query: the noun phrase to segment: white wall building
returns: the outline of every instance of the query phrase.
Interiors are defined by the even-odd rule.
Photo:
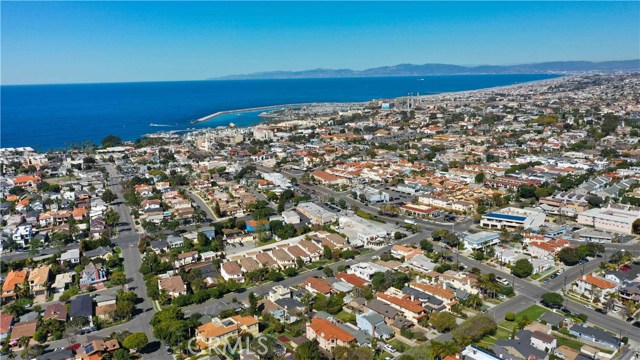
[[[483,215],[480,224],[481,226],[494,229],[513,229],[517,228],[530,229],[536,229],[543,225],[546,218],[546,215],[543,210],[539,209],[528,208],[522,209],[513,207],[509,207],[504,209]]]
[[[627,234],[633,234],[633,223],[640,218],[640,208],[632,207],[610,205],[606,208],[594,208],[578,214],[577,221],[579,224],[591,226],[599,230],[612,231]]]

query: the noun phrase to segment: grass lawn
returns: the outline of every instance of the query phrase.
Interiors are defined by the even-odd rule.
[[[540,316],[549,310],[538,305],[532,305],[532,306],[516,314],[515,321],[509,322],[511,321],[503,321],[498,325],[508,329],[512,329],[517,326],[520,320],[526,316],[530,321],[536,321]]]
[[[334,317],[346,323],[348,322],[351,323],[355,323],[355,315],[352,314],[345,311],[346,310],[342,310],[337,314]]]
[[[557,346],[565,345],[565,346],[578,350],[584,345],[582,343],[576,340],[567,338],[560,336],[556,336],[557,340]]]
[[[326,265],[329,262],[325,260],[319,260],[306,265],[305,267],[312,270],[315,270],[317,267]]]
[[[377,359],[382,360],[383,360],[388,357],[391,358],[393,358],[393,355],[392,355],[387,352],[383,351],[378,355]]]
[[[512,332],[509,330],[501,326],[500,325],[497,329],[496,333],[494,336],[498,339],[509,339],[511,335]]]
[[[516,314],[516,319],[515,321],[516,323],[526,316],[529,320],[534,321],[536,321],[540,316],[549,311],[549,310],[538,305],[532,305],[532,306]]]
[[[479,341],[475,343],[477,346],[484,347],[484,348],[489,347],[496,344],[497,339],[494,337],[490,336],[486,336]]]

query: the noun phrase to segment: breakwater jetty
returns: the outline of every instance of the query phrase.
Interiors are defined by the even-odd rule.
[[[254,111],[279,109],[297,107],[301,107],[305,106],[312,105],[312,103],[299,103],[297,104],[291,104],[275,105],[256,107],[240,109],[220,111],[203,117],[198,119],[191,122],[192,124],[204,122],[223,115],[228,114],[248,112]]]

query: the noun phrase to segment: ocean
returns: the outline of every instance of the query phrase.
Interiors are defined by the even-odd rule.
[[[311,102],[356,102],[403,96],[409,94],[431,94],[479,89],[553,78],[558,75],[530,74],[510,75],[478,75],[311,79],[150,82],[46,85],[7,85],[1,87],[0,147],[13,147],[30,146],[39,151],[68,147],[72,143],[80,143],[88,141],[99,144],[106,135],[113,134],[125,140],[134,140],[146,134],[164,131],[227,125],[232,122],[239,126],[249,126],[261,121],[258,115],[261,111],[224,115],[202,123],[192,124],[194,120],[219,111],[241,109],[264,106]]]

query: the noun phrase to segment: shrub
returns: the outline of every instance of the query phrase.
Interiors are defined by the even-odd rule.
[[[511,312],[509,312],[505,314],[505,320],[508,321],[515,321],[515,314]]]

